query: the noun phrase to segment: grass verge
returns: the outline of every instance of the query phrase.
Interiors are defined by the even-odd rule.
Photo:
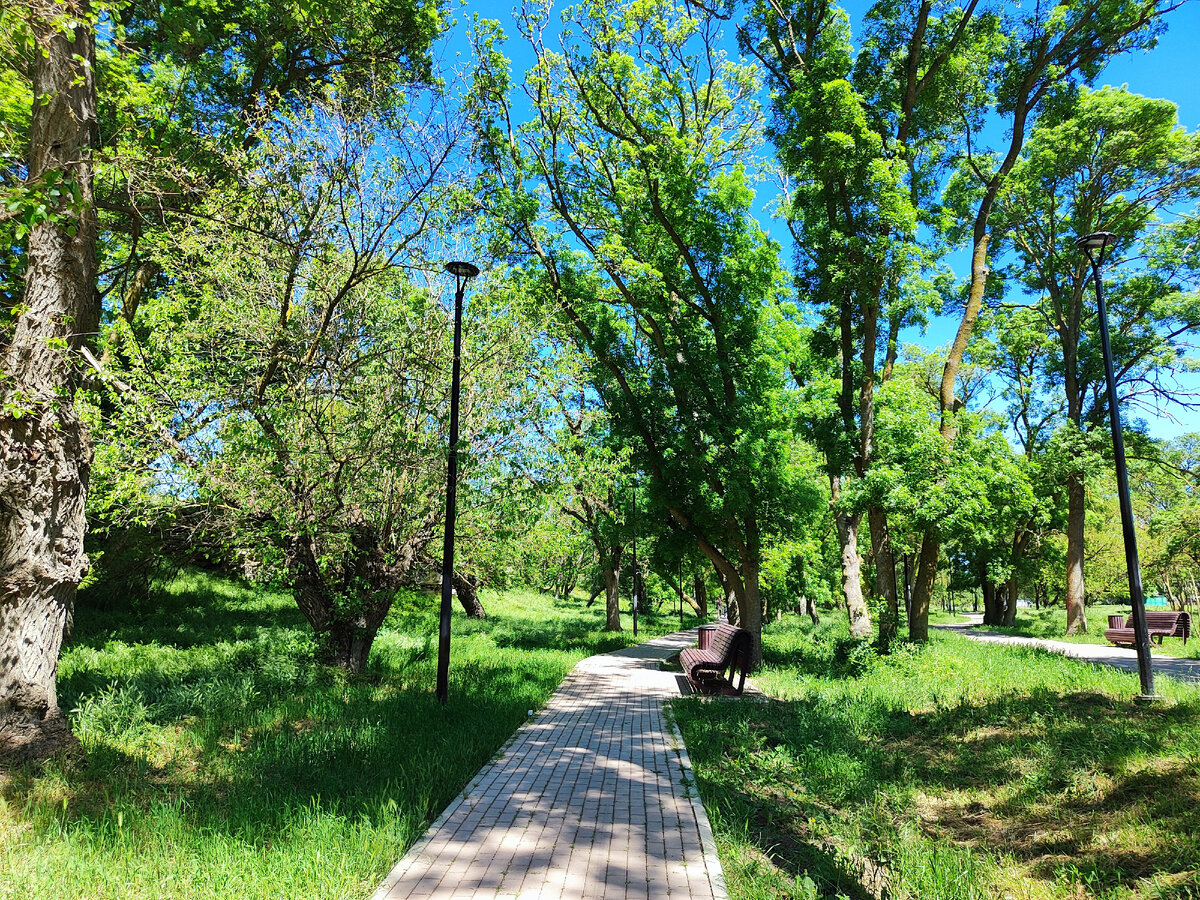
[[[1162,679],[1170,704],[1149,709],[1135,705],[1136,677],[1036,650],[977,644],[957,635],[937,633],[926,647],[901,646],[885,658],[846,639],[840,624],[813,629],[790,623],[770,629],[764,639],[765,668],[755,682],[774,699],[760,703],[675,700],[673,712],[685,738],[701,792],[712,819],[733,898],[954,898],[1161,900],[1200,897],[1200,691]]]
[[[81,747],[37,767],[0,776],[0,898],[74,896],[128,900],[180,898],[341,898],[369,896],[393,864],[524,720],[529,709],[539,708],[579,658],[635,643],[631,633],[603,634],[603,609],[528,592],[483,596],[490,618],[471,622],[455,610],[449,705],[441,708],[433,696],[436,655],[437,597],[408,596],[393,611],[373,648],[369,674],[354,679],[312,663],[310,632],[289,596],[189,572],[136,608],[95,610],[81,597],[75,636],[61,659],[59,693]],[[679,628],[677,617],[642,617],[640,640]]]

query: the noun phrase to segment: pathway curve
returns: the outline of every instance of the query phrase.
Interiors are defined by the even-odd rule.
[[[679,674],[659,671],[659,661],[696,642],[695,628],[613,653],[590,657],[578,663],[541,712],[520,728],[495,761],[487,765],[395,867],[372,900],[400,900],[404,898],[518,900],[589,900],[723,899],[727,895],[709,823],[695,788],[682,738],[663,716],[663,701],[682,693]]]
[[[932,627],[956,631],[978,641],[1023,646],[1034,646],[1082,660],[1108,665],[1129,672],[1138,673],[1136,650],[1107,645],[1085,644],[1016,636],[989,631],[979,627],[982,623],[982,615],[967,615],[970,621],[951,625],[938,625]],[[1200,660],[1181,658],[1152,653],[1154,675],[1166,675],[1184,682],[1200,683]]]

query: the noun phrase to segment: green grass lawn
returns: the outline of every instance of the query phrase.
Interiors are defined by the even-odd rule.
[[[1129,604],[1094,604],[1087,607],[1088,632],[1066,636],[1066,609],[1061,607],[1042,609],[1020,609],[1016,617],[1015,627],[1010,628],[988,626],[989,630],[1015,635],[1078,643],[1096,644],[1112,646],[1104,637],[1109,615],[1129,616],[1130,612]],[[1200,633],[1195,641],[1190,640],[1185,647],[1180,638],[1166,638],[1161,647],[1155,642],[1152,646],[1152,652],[1178,657],[1200,659]]]
[[[308,628],[289,595],[195,573],[185,574],[137,608],[98,611],[82,596],[74,638],[61,657],[59,693],[81,747],[42,766],[0,776],[0,898],[73,897],[159,900],[163,898],[359,898],[369,896],[393,864],[533,710],[541,706],[578,659],[635,643],[630,632],[603,634],[603,609],[523,591],[482,596],[490,618],[471,622],[455,609],[448,707],[434,700],[438,598],[413,595],[396,606],[376,641],[367,675],[351,678],[313,664]],[[640,640],[678,628],[678,617],[642,617]]]
[[[1136,677],[1032,649],[977,644],[955,634],[936,633],[924,649],[903,645],[884,659],[846,640],[840,619],[813,630],[800,622],[771,626],[764,639],[765,668],[755,682],[774,699],[762,703],[679,700],[672,704],[715,830],[733,900],[756,898],[960,898],[1162,900],[1200,897],[1200,690],[1161,678],[1160,689],[1172,702],[1160,708],[1135,706]]]

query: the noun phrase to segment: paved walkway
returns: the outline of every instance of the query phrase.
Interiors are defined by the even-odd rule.
[[[1136,650],[1108,645],[1084,644],[1016,636],[981,629],[982,615],[967,614],[968,622],[959,624],[933,626],[940,628],[957,631],[975,640],[994,643],[1024,646],[1034,646],[1074,658],[1107,665],[1129,672],[1138,673]],[[1200,660],[1181,658],[1152,653],[1152,665],[1155,676],[1166,675],[1180,681],[1200,683]]]
[[[698,796],[682,740],[663,717],[663,700],[681,694],[680,674],[658,671],[660,660],[697,641],[694,628],[624,650],[582,660],[554,694],[545,709],[518,730],[497,759],[484,768],[391,872],[372,900],[411,898],[514,900],[567,900],[654,900],[722,899],[727,895],[709,824]]]

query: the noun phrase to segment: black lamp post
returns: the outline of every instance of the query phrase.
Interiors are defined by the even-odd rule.
[[[631,605],[633,632],[635,638],[638,634],[638,609],[639,605],[638,582],[637,537],[637,483],[635,479],[632,498],[633,504],[633,514],[632,519],[634,527],[632,541],[632,601]]]
[[[1140,700],[1156,699],[1150,646],[1124,446],[1122,427],[1117,403],[1116,380],[1110,342],[1107,311],[1103,294],[1101,268],[1104,262],[1107,248],[1117,240],[1116,234],[1100,231],[1080,237],[1076,242],[1076,247],[1083,250],[1092,266],[1097,300],[1097,308],[1113,441],[1114,461],[1132,610],[1141,690]]]
[[[453,261],[445,264],[445,270],[456,277],[449,446],[441,593],[439,641],[436,696],[444,706],[448,699],[448,678],[453,591],[452,583],[456,506],[457,470],[457,452],[459,437],[459,416],[461,349],[461,328],[464,292],[467,281],[479,275],[480,270],[469,262]]]

